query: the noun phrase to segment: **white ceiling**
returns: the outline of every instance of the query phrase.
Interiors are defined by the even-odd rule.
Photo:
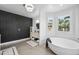
[[[68,4],[61,6],[58,4],[34,4],[34,11],[30,13],[26,11],[25,6],[24,8],[23,4],[0,4],[0,10],[2,10],[16,14],[18,14],[24,16],[31,17],[35,17],[39,16],[40,9],[46,9],[47,12],[53,12],[60,11],[60,10],[68,8],[72,6],[76,6],[71,4],[66,5]]]
[[[51,5],[47,5],[46,10],[47,8],[47,12],[56,12],[64,9],[69,8],[73,6],[75,6],[75,4],[53,4],[55,5],[51,4],[53,5],[49,4]]]

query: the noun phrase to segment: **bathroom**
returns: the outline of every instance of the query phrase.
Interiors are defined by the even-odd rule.
[[[0,5],[1,8],[0,9],[3,10],[7,10],[9,12],[15,13],[10,15],[13,15],[15,18],[13,19],[16,19],[13,24],[12,26],[16,25],[15,30],[16,28],[16,32],[14,34],[12,33],[11,33],[13,38],[12,39],[10,42],[4,39],[2,43],[2,46],[3,48],[12,45],[10,46],[14,46],[17,43],[18,44],[16,48],[18,49],[16,50],[19,50],[19,54],[27,55],[29,54],[34,55],[37,54],[35,55],[44,54],[51,54],[48,50],[44,50],[44,49],[48,49],[48,48],[53,52],[52,54],[57,55],[68,55],[79,54],[79,27],[78,22],[79,24],[79,4],[34,4],[28,5],[32,8],[30,10],[34,8],[33,12],[28,12],[26,9],[25,4],[17,4],[11,5],[7,4],[9,5]],[[36,48],[37,50],[32,50],[27,46],[31,45],[33,47],[31,47],[32,49]],[[30,28],[29,29],[26,33],[27,28],[26,27],[25,29],[26,25],[28,25],[28,27]],[[15,9],[13,10],[11,9],[12,7],[13,5]],[[17,40],[13,37],[17,36],[18,40]],[[43,50],[42,47],[44,44],[44,48]],[[16,15],[14,14],[20,14],[18,15],[14,16]],[[27,24],[26,24],[22,24],[26,22]],[[17,31],[17,35],[14,35],[16,33]],[[27,39],[28,37],[29,41],[27,41]],[[25,20],[25,19],[29,19],[30,20]],[[26,43],[23,44],[23,42],[24,42]],[[41,51],[43,53],[40,53],[40,52]],[[28,24],[31,24],[29,26]],[[22,30],[23,28],[24,32]],[[18,46],[20,48],[17,48]],[[39,51],[38,53],[37,51],[38,51],[39,50]],[[9,16],[11,17],[13,16]],[[29,37],[28,35],[29,33]],[[27,36],[26,38],[26,34]],[[22,41],[22,45],[21,44]],[[36,53],[34,53],[35,51]],[[11,26],[11,23],[10,24]],[[40,50],[39,49],[40,49],[42,50]],[[29,50],[29,53],[28,52]],[[65,52],[62,52],[63,51]],[[67,52],[69,53],[66,53]]]
[[[79,59],[79,1],[77,0],[0,0],[0,59]]]

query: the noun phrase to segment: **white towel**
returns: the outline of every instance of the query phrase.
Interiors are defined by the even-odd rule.
[[[30,40],[31,41],[27,41],[26,43],[33,47],[37,46],[39,44],[37,42]]]

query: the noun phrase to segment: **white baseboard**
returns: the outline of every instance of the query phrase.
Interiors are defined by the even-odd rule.
[[[23,39],[17,40],[4,43],[0,44],[1,47],[4,48],[6,47],[15,45],[15,44],[23,42],[27,40],[30,40],[30,38],[25,38]]]

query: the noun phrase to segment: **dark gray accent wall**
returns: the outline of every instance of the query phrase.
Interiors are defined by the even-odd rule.
[[[22,16],[14,14],[8,12],[2,11],[0,9],[0,29],[1,39],[1,43],[12,41],[17,40],[24,38],[26,38],[30,36],[30,26],[32,26],[32,18]]]

